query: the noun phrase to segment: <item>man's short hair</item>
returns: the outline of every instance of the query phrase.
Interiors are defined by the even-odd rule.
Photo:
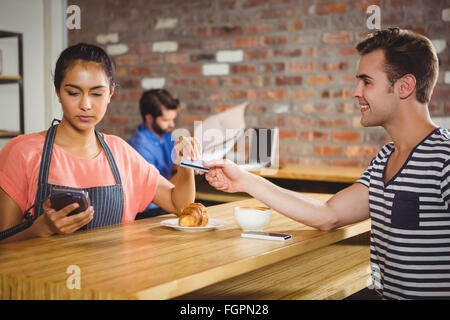
[[[145,115],[149,114],[155,119],[159,116],[161,116],[163,108],[171,110],[176,110],[179,104],[179,100],[171,96],[171,95],[167,90],[163,89],[152,89],[144,92],[139,102],[141,115],[143,119],[143,122],[145,122]]]
[[[372,52],[378,49],[383,49],[385,56],[385,64],[384,69],[392,86],[400,78],[407,74],[412,74],[416,79],[416,99],[422,103],[429,103],[433,90],[437,80],[439,68],[437,55],[431,41],[426,37],[411,31],[397,28],[389,28],[389,29],[377,31],[371,36],[359,43],[356,47],[361,56]]]

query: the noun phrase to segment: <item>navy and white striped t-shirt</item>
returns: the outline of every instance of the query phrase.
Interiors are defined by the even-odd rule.
[[[369,188],[369,200],[371,223],[371,241],[370,248],[372,276],[375,288],[387,299],[450,299],[450,134],[446,129],[436,128],[414,148],[402,167],[390,181],[384,184],[384,175],[387,162],[394,149],[394,143],[385,144],[358,181]]]

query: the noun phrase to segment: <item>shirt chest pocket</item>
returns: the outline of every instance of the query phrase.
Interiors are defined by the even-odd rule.
[[[413,192],[397,191],[395,194],[392,207],[391,216],[391,225],[393,228],[406,229],[419,229],[419,194]]]

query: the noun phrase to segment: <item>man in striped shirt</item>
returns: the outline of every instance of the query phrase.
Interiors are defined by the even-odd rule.
[[[278,187],[263,178],[241,170],[228,160],[214,161],[207,164],[211,169],[206,175],[208,182],[217,189],[229,192],[246,192],[288,217],[322,230],[330,230],[371,218],[371,264],[374,287],[384,299],[429,299],[450,298],[450,135],[447,130],[436,126],[431,120],[428,106],[438,75],[438,60],[434,49],[428,38],[409,31],[393,28],[377,32],[356,46],[361,56],[356,76],[357,83],[352,96],[358,100],[361,110],[361,124],[365,127],[382,126],[393,140],[386,144],[372,161],[360,179],[354,184],[338,193],[325,203],[295,192]]]

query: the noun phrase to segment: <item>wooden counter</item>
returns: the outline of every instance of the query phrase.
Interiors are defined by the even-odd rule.
[[[348,167],[340,166],[311,166],[295,164],[287,164],[277,169],[263,169],[252,172],[264,177],[281,179],[302,180],[331,182],[346,183],[352,183],[359,179],[364,171],[363,168]]]
[[[277,264],[292,263],[290,259],[308,257],[310,273],[301,277],[319,277],[321,268],[330,264],[329,259],[346,258],[345,250],[339,254],[332,246],[343,240],[367,233],[371,227],[368,220],[330,232],[322,232],[303,225],[274,212],[265,231],[292,233],[294,239],[284,242],[240,238],[241,231],[233,220],[233,207],[239,205],[259,205],[259,201],[250,199],[243,201],[208,207],[210,217],[224,220],[228,223],[225,227],[212,231],[197,233],[180,232],[160,225],[161,220],[175,217],[170,215],[141,220],[132,223],[79,232],[71,235],[35,239],[0,245],[0,299],[169,299],[192,293],[209,286],[233,281],[267,268],[276,268]],[[68,284],[73,278],[73,268],[80,270],[80,289],[69,289]],[[319,287],[311,289],[321,298],[320,292],[328,292],[329,288]],[[327,259],[316,259],[314,252],[328,247],[330,251],[317,251],[323,258],[332,253]],[[362,288],[341,286],[348,289],[346,295]],[[320,194],[311,196],[324,200],[331,196]],[[294,295],[285,299],[302,299],[301,295]],[[209,298],[222,298],[219,292]],[[286,276],[286,272],[280,272],[280,278]],[[364,259],[368,262],[369,252]]]

